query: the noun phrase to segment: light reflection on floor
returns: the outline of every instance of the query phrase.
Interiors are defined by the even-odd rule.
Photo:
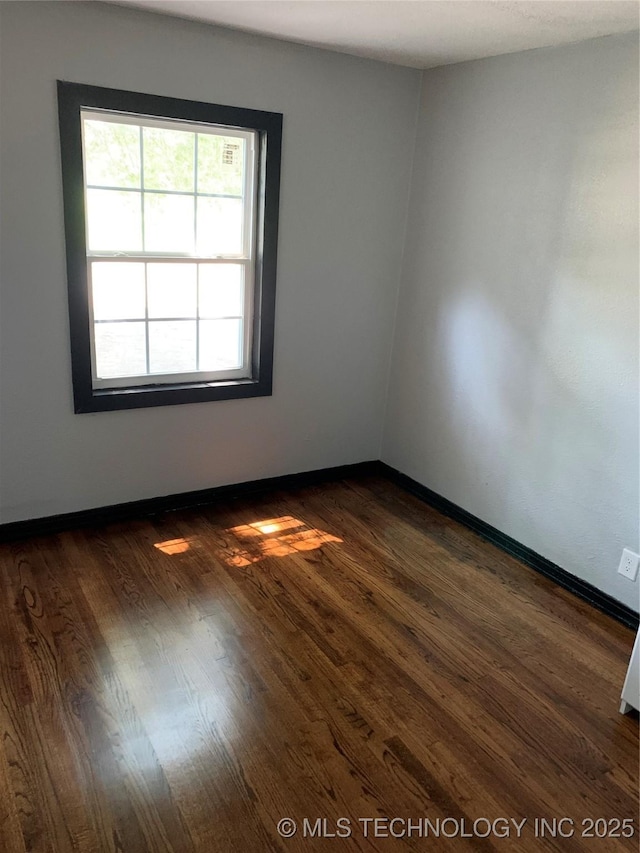
[[[277,518],[260,520],[226,529],[224,533],[231,534],[238,544],[230,543],[223,558],[229,566],[244,567],[268,557],[283,557],[298,552],[315,550],[328,543],[341,543],[343,540],[317,528],[311,528],[302,521],[291,516],[284,516]],[[155,548],[168,555],[185,554],[195,543],[194,539],[179,538],[153,544]]]
[[[182,773],[192,773],[194,761],[205,760],[210,768],[220,761],[220,774],[226,772],[220,751],[242,742],[244,698],[252,673],[244,673],[241,650],[238,657],[231,654],[222,641],[226,628],[213,614],[202,620],[185,619],[180,611],[166,611],[163,607],[153,614],[153,630],[140,630],[135,641],[120,618],[103,607],[99,626],[111,652],[118,681],[127,692],[135,710],[128,723],[118,734],[122,749],[136,761],[141,769],[155,768],[158,761],[178,780]],[[280,557],[321,548],[328,543],[342,543],[342,539],[291,516],[263,519],[217,531],[214,542],[205,546],[232,567],[246,567],[268,557]],[[154,550],[176,558],[205,547],[204,537],[192,536],[153,543]],[[120,693],[112,714],[120,713]]]
[[[264,520],[234,527],[226,531],[236,538],[241,547],[232,549],[232,556],[226,559],[229,565],[243,567],[259,561],[267,557],[283,557],[297,552],[315,550],[328,543],[340,543],[342,540],[317,528],[310,528],[301,520],[288,516]]]
[[[245,670],[241,645],[226,645],[227,623],[215,614],[199,618],[194,614],[189,599],[177,596],[176,607],[167,607],[167,602],[150,591],[145,608],[145,619],[127,620],[120,609],[103,606],[98,613],[98,626],[109,650],[113,669],[106,682],[103,695],[108,721],[122,720],[115,735],[123,756],[143,772],[156,772],[159,763],[177,781],[193,773],[194,763],[205,762],[211,772],[225,773],[223,751],[242,741],[243,701],[251,675]],[[115,767],[108,762],[99,769],[105,784],[111,784],[119,777],[110,775]],[[193,538],[184,544],[199,546]],[[207,604],[203,596],[199,603]],[[219,604],[224,611],[224,599]]]
[[[191,539],[177,538],[179,539],[168,540],[163,542],[155,543],[154,547],[166,554],[172,555],[187,552],[190,548]]]

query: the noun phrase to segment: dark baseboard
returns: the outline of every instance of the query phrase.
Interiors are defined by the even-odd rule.
[[[52,516],[0,524],[0,542],[51,534],[80,527],[90,527],[216,503],[221,500],[230,500],[249,495],[304,487],[343,479],[375,475],[384,477],[417,497],[443,514],[461,523],[504,551],[628,627],[637,630],[640,622],[639,615],[632,609],[565,570],[438,494],[383,462],[369,461],[354,464],[339,466],[152,498]]]
[[[388,465],[381,462],[378,469],[380,473],[392,482],[414,495],[443,514],[463,524],[485,539],[538,572],[628,627],[637,630],[640,622],[639,614],[627,606],[583,580],[573,575],[539,554],[411,478]]]
[[[0,543],[42,535],[46,535],[81,527],[90,527],[210,504],[220,501],[234,499],[249,495],[302,487],[349,478],[380,473],[380,462],[363,462],[239,483],[169,495],[57,515],[0,524]]]

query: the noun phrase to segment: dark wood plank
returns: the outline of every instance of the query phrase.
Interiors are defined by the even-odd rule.
[[[637,850],[638,719],[617,714],[620,690],[633,639],[631,632],[383,479],[362,477],[92,529],[81,530],[0,546],[0,850],[99,853],[199,853],[312,851],[483,850]],[[584,818],[634,819],[634,838],[580,838]],[[519,838],[463,834],[483,818],[526,820]],[[572,838],[536,837],[535,818],[574,820]],[[295,838],[281,838],[276,826],[283,817],[295,818],[300,828]],[[340,817],[350,819],[351,837],[320,837],[337,830]],[[428,839],[414,829],[427,817],[431,822]],[[302,838],[305,817],[317,834]],[[448,818],[448,836],[432,834]],[[393,838],[385,818],[399,818]],[[415,823],[411,838],[405,832],[408,817]]]

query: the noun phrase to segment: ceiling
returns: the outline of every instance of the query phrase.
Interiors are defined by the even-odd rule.
[[[118,3],[314,46],[418,68],[425,68],[535,48],[569,43],[638,29],[640,6],[636,0],[199,0],[198,0],[111,0]]]

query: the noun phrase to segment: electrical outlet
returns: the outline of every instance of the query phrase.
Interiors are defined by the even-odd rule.
[[[628,549],[623,550],[618,570],[618,573],[631,580],[631,581],[635,581],[637,576],[640,556]]]

